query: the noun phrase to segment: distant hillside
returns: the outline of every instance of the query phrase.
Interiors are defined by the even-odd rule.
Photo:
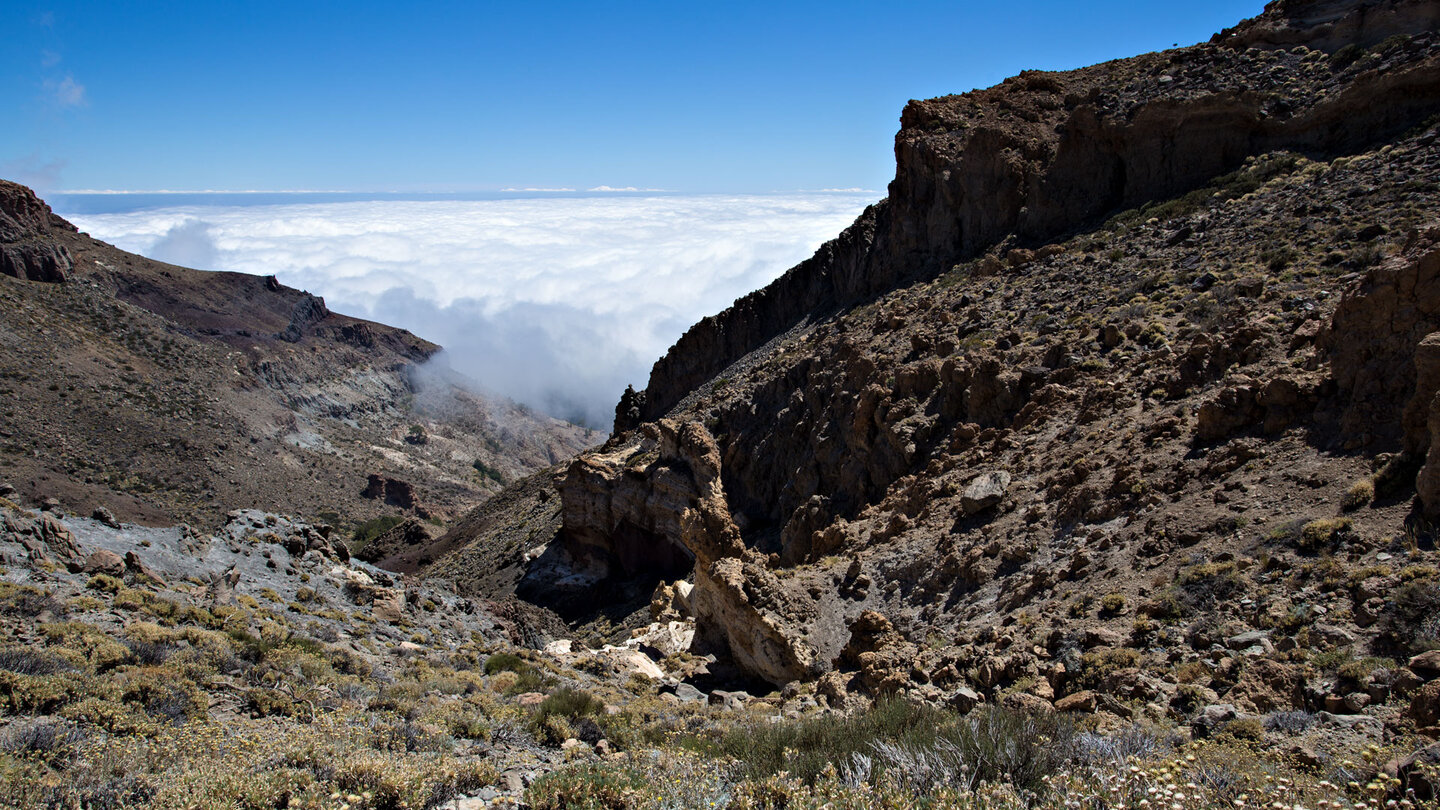
[[[540,416],[517,404],[469,393],[447,372],[424,365],[439,348],[405,331],[329,312],[322,299],[260,276],[192,270],[145,259],[78,233],[23,186],[0,181],[0,393],[0,477],[33,503],[54,497],[64,510],[86,512],[103,505],[120,518],[147,521],[187,520],[213,524],[235,507],[263,506],[329,521],[356,522],[388,512],[441,520],[479,501],[506,481],[568,457],[591,441],[583,428]]]

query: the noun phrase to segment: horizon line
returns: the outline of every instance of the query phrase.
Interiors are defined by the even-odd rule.
[[[438,195],[497,193],[613,194],[728,194],[839,193],[882,193],[877,190],[857,187],[839,188],[799,189],[739,192],[727,191],[681,191],[659,188],[615,187],[603,185],[590,188],[546,187],[507,187],[499,189],[439,190],[394,190],[281,189],[277,190],[254,189],[63,189],[46,191],[45,195],[88,196],[165,195],[292,195],[316,194],[353,195],[376,194],[397,195],[401,194]]]

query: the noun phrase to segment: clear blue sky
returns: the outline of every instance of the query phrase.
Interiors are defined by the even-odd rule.
[[[8,0],[0,10],[6,45],[0,52],[0,106],[8,112],[0,134],[0,175],[53,189],[284,189],[450,191],[538,187],[636,186],[702,192],[862,187],[881,190],[893,174],[892,139],[905,101],[988,86],[1025,68],[1062,69],[1197,41],[1262,9],[1262,0],[1205,2],[844,2],[489,2],[416,4],[363,2],[109,2],[32,4]]]

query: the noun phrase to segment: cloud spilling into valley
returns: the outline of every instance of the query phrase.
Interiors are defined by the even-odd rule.
[[[620,196],[449,201],[376,201],[305,204],[171,207],[71,218],[79,228],[122,248],[178,264],[278,276],[283,283],[324,296],[331,309],[400,326],[447,347],[443,360],[487,388],[565,418],[606,429],[625,384],[644,385],[651,365],[695,320],[725,308],[736,298],[769,282],[847,226],[876,193]]]

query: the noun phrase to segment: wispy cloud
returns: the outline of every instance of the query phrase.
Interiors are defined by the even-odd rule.
[[[66,164],[64,160],[43,158],[36,152],[20,158],[0,163],[0,178],[8,179],[28,186],[42,193],[47,193],[59,185],[61,174]]]
[[[54,102],[63,108],[71,108],[84,106],[88,103],[86,88],[68,75],[61,80],[46,80],[45,88]]]
[[[872,196],[833,194],[790,194],[757,196],[695,195],[647,197],[530,198],[481,201],[391,201],[161,209],[70,218],[82,229],[126,249],[185,264],[279,276],[282,282],[325,296],[332,309],[401,326],[447,347],[449,363],[489,388],[561,416],[608,428],[615,401],[627,383],[644,385],[651,365],[695,320],[725,308],[738,297],[769,282],[850,223]]]

